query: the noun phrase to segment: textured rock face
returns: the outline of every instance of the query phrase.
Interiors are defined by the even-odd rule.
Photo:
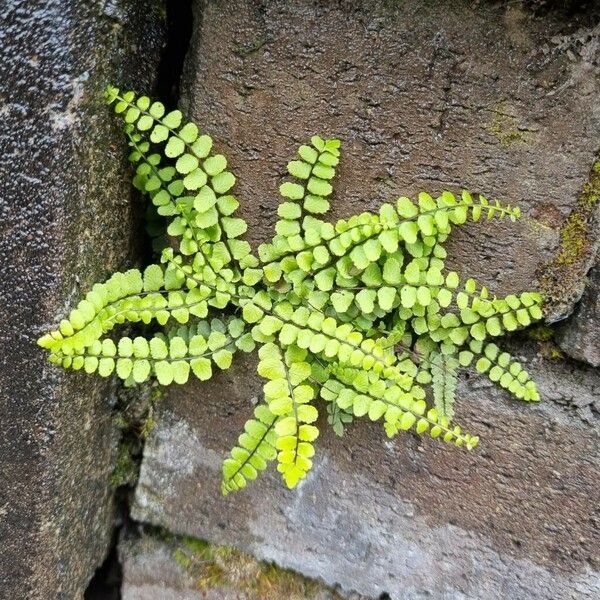
[[[117,434],[110,421],[114,385],[78,374],[64,374],[46,363],[46,357],[34,342],[96,280],[106,277],[111,271],[131,265],[135,255],[133,242],[139,231],[139,208],[130,196],[126,163],[118,129],[103,104],[102,89],[111,81],[149,88],[153,87],[153,68],[139,69],[145,61],[157,65],[162,39],[158,2],[52,0],[40,2],[14,0],[4,5],[0,35],[1,61],[0,94],[3,195],[0,201],[0,318],[2,325],[0,332],[0,470],[3,474],[0,495],[0,598],[80,598],[96,567],[102,562],[113,528],[112,492],[108,484],[115,457]]]
[[[558,332],[558,343],[562,349],[574,358],[586,362],[595,367],[600,367],[600,267],[596,267],[589,273],[589,281],[582,299],[573,316]]]
[[[467,428],[483,435],[481,448],[472,454],[406,435],[389,442],[378,425],[358,422],[340,440],[323,423],[313,470],[308,478],[296,491],[285,491],[276,473],[267,474],[242,493],[222,499],[219,494],[220,468],[225,449],[234,443],[260,393],[260,385],[247,379],[251,361],[238,363],[197,394],[183,387],[173,391],[147,446],[132,514],[135,519],[167,527],[171,531],[234,545],[257,556],[374,598],[386,591],[393,598],[537,598],[595,598],[600,591],[600,536],[595,511],[600,500],[597,482],[600,475],[599,430],[574,413],[572,404],[560,409],[553,401],[574,400],[597,414],[600,381],[594,370],[578,371],[559,362],[536,357],[536,344],[529,344],[522,353],[513,348],[530,365],[546,403],[534,407],[511,401],[489,384],[475,378],[460,380],[458,417]]]
[[[271,236],[278,201],[277,186],[296,147],[316,132],[343,139],[344,155],[336,184],[333,217],[346,216],[420,190],[459,189],[461,185],[521,205],[525,216],[521,223],[468,226],[455,234],[449,248],[454,267],[503,293],[534,287],[559,244],[559,228],[575,207],[590,170],[600,131],[593,36],[580,46],[573,42],[589,24],[552,14],[541,20],[515,6],[461,3],[344,3],[219,1],[197,4],[197,24],[187,64],[183,101],[189,116],[210,131],[238,177],[238,193],[254,244]],[[239,546],[255,555],[374,597],[386,591],[393,598],[594,598],[600,593],[597,515],[599,466],[597,416],[600,381],[596,372],[540,357],[537,344],[520,341],[512,350],[527,361],[546,402],[537,407],[518,404],[476,378],[461,380],[457,420],[484,438],[481,449],[471,455],[406,435],[389,443],[378,426],[359,422],[340,442],[328,431],[320,436],[314,470],[297,491],[287,492],[273,473],[235,497],[219,498],[219,466],[262,392],[251,360],[241,360],[209,384],[169,390],[159,424],[147,444],[132,517],[173,531]]]
[[[536,285],[559,244],[559,228],[577,205],[582,187],[588,180],[600,134],[600,110],[597,100],[600,88],[598,15],[561,17],[553,13],[539,18],[511,3],[472,8],[470,2],[436,3],[359,2],[330,3],[234,1],[196,2],[196,25],[184,80],[182,102],[189,116],[211,133],[238,176],[237,193],[249,224],[249,238],[255,243],[271,237],[276,215],[278,185],[297,146],[315,133],[342,139],[343,159],[338,172],[332,219],[379,207],[380,203],[425,189],[432,192],[463,187],[522,206],[525,217],[519,224],[481,225],[455,232],[450,250],[455,266],[504,292]],[[564,289],[567,300],[554,317],[568,314],[578,297]]]
[[[588,180],[583,186],[575,207],[561,227],[559,236],[560,242],[554,257],[545,267],[541,282],[541,286],[546,298],[546,320],[551,323],[562,319],[570,314],[574,305],[582,296],[588,281],[588,275],[595,263],[600,245],[600,160],[597,156],[590,170]],[[576,322],[586,315],[594,314],[593,297],[588,293],[584,305],[592,303],[591,311],[580,308],[578,312],[581,316],[570,321],[575,325],[575,331],[583,325]],[[582,358],[573,344],[573,340],[569,341],[565,338],[566,345],[573,348],[575,357]],[[597,43],[600,48],[600,24],[597,28]]]
[[[197,600],[198,596],[195,578],[180,564],[174,559],[174,548],[169,544],[153,536],[123,538],[119,543],[120,557],[123,570],[122,600]],[[209,600],[217,597],[208,595]]]

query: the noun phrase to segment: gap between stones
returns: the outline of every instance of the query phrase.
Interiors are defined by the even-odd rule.
[[[115,489],[116,515],[111,543],[107,556],[90,581],[84,595],[85,600],[117,600],[121,598],[122,571],[118,555],[118,542],[122,530],[132,525],[129,514],[131,498],[140,468],[143,452],[145,434],[153,425],[153,407],[158,398],[157,389],[146,386],[128,390],[122,387],[117,391],[118,401],[114,417],[122,432],[118,447],[115,468],[110,482]],[[193,19],[192,0],[180,0],[176,2],[165,0],[164,5],[166,16],[166,43],[157,70],[157,82],[153,93],[163,101],[169,110],[176,108],[179,100],[181,77],[193,29]],[[147,237],[142,245],[141,264],[150,264],[152,257],[152,241]]]

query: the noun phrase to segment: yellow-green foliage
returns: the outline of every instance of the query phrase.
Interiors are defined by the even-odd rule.
[[[184,123],[181,111],[166,112],[162,104],[109,87],[106,99],[124,119],[131,161],[136,164],[135,186],[149,196],[159,215],[168,218],[167,232],[171,242],[161,253],[160,262],[144,269],[114,274],[107,282],[96,284],[55,330],[41,338],[39,344],[50,351],[50,360],[64,367],[117,376],[132,384],[155,376],[160,384],[185,383],[191,375],[205,381],[218,369],[228,369],[237,351],[250,352],[258,345],[258,372],[265,380],[265,401],[258,406],[223,467],[223,494],[242,488],[274,459],[288,487],[295,487],[311,469],[317,435],[318,398],[328,406],[329,421],[338,434],[356,416],[381,421],[389,437],[408,429],[472,450],[479,440],[452,422],[457,368],[475,363],[476,369],[523,401],[539,400],[535,385],[519,364],[487,339],[524,327],[542,317],[540,294],[528,291],[496,299],[486,288],[445,269],[445,242],[453,227],[484,218],[518,220],[521,211],[464,191],[459,197],[446,190],[436,198],[424,192],[414,201],[406,197],[382,205],[377,213],[366,212],[332,224],[321,218],[329,210],[341,142],[314,137],[288,165],[289,180],[282,183],[275,236],[255,253],[242,237],[248,226],[235,214],[239,204],[232,192],[235,180],[223,155],[212,153],[212,139],[192,123]],[[115,339],[108,336],[118,324],[157,322],[166,332]],[[432,383],[434,406],[428,401],[425,385]]]

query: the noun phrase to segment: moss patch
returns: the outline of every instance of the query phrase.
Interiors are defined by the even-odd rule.
[[[552,341],[547,342],[541,342],[539,349],[539,354],[544,358],[550,360],[562,360],[566,358],[560,348]]]
[[[600,196],[600,157],[598,156],[591,169],[588,180],[582,189],[576,206],[561,228],[559,249],[554,259],[544,267],[544,273],[540,280],[547,304],[547,312],[564,312],[570,302],[578,300],[583,290],[583,281],[593,259],[592,255],[597,242],[594,229],[595,214]]]
[[[547,325],[542,325],[528,329],[526,333],[528,338],[533,340],[542,342],[551,340],[553,337],[555,332],[553,328]]]
[[[339,595],[318,582],[308,579],[296,573],[258,560],[231,547],[211,544],[205,541],[189,537],[176,536],[163,530],[153,532],[171,547],[172,557],[196,582],[196,586],[199,591],[217,588],[238,593],[249,600],[309,600],[318,596],[322,597],[324,591],[328,592],[330,600],[342,600]]]
[[[528,144],[530,142],[531,132],[521,125],[516,117],[510,113],[504,103],[500,103],[494,111],[495,115],[488,127],[488,131],[496,137],[505,148]]]
[[[113,419],[113,423],[121,432],[121,438],[118,446],[116,464],[110,478],[110,485],[115,488],[128,487],[134,486],[138,479],[143,449],[143,443],[155,426],[155,406],[160,401],[161,393],[157,386],[143,385],[129,388],[121,387],[118,394],[118,404]]]
[[[136,457],[136,448],[134,443],[130,439],[124,438],[118,446],[117,459],[113,472],[110,478],[110,485],[115,488],[134,485],[137,480],[139,469],[138,461]]]

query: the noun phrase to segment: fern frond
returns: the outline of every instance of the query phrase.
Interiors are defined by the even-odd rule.
[[[428,331],[433,340],[437,342],[447,342],[459,347],[472,339],[483,340],[489,336],[496,337],[529,325],[534,321],[542,318],[542,296],[532,292],[524,292],[520,296],[510,295],[503,299],[495,298],[491,299],[474,295],[470,296],[464,292],[459,292],[456,296],[456,306],[459,311],[442,314],[434,310],[421,320],[413,319],[413,327],[419,334]]]
[[[295,178],[297,182],[285,182],[280,185],[279,191],[285,201],[278,206],[278,216],[282,219],[277,223],[276,234],[288,238],[301,233],[302,228],[308,233],[313,228],[307,227],[307,222],[302,222],[302,215],[322,215],[329,211],[330,205],[327,199],[333,192],[331,181],[335,175],[335,168],[339,161],[339,153],[340,141],[335,139],[324,140],[318,136],[314,136],[311,140],[311,146],[304,145],[299,148],[298,153],[299,158],[288,163],[287,170],[291,177]],[[324,222],[317,219],[309,219],[308,224],[313,223],[321,224]]]
[[[115,273],[104,283],[94,285],[92,289],[71,313],[68,318],[62,320],[58,329],[40,338],[39,345],[55,353],[59,352],[66,355],[76,353],[89,346],[117,325],[127,322],[142,322],[147,324],[154,320],[163,326],[172,318],[183,324],[192,316],[206,317],[211,290],[207,288],[182,289],[183,281],[157,265],[151,265],[145,269],[144,274],[135,269],[122,273]]]
[[[154,375],[162,386],[174,383],[183,384],[187,382],[190,372],[201,380],[210,379],[213,373],[213,364],[223,370],[230,367],[235,350],[252,351],[255,343],[244,332],[244,324],[241,320],[233,318],[226,323],[217,319],[210,321],[203,321],[191,327],[186,326],[175,328],[168,335],[158,334],[149,339],[139,336],[133,339],[126,336],[120,338],[117,344],[110,338],[96,340],[88,346],[67,354],[61,349],[51,351],[50,361],[60,364],[65,368],[82,369],[89,373],[97,372],[100,376],[109,377],[114,371],[120,379],[133,383],[141,383]]]
[[[484,374],[493,382],[508,390],[516,398],[527,401],[539,401],[540,397],[535,383],[530,377],[529,373],[523,369],[522,365],[506,352],[501,352],[497,345],[493,343],[484,344],[480,341],[471,341],[469,351],[463,352],[462,362],[465,366],[472,363],[474,359],[478,357],[475,364],[476,369],[479,373]]]
[[[275,444],[276,438],[275,427],[279,418],[271,412],[266,404],[260,404],[254,411],[254,418],[247,421],[244,427],[244,431],[238,439],[238,445],[232,449],[230,457],[224,461],[223,466],[222,494],[226,495],[246,487],[247,481],[256,479],[258,473],[265,470],[269,462],[275,459],[277,455]]]
[[[443,242],[450,231],[452,223],[461,224],[466,221],[470,209],[474,220],[479,219],[482,211],[487,211],[489,215],[509,216],[515,220],[520,214],[519,210],[501,206],[498,202],[491,205],[482,196],[475,203],[467,193],[459,202],[450,192],[445,192],[436,200],[424,193],[419,194],[419,206],[414,205],[408,198],[400,198],[396,208],[390,204],[383,204],[378,215],[365,213],[337,222],[334,230],[329,223],[316,223],[311,229],[311,235],[301,235],[299,224],[294,220],[294,234],[290,231],[288,236],[278,236],[276,252],[271,252],[272,246],[267,245],[263,248],[262,261],[269,261],[268,271],[271,278],[282,277],[296,289],[304,285],[306,279],[312,279],[317,289],[328,292],[332,289],[336,280],[345,280],[348,287],[356,285],[359,274],[364,272],[381,258],[398,252],[401,243],[416,258],[421,258],[434,251],[430,240]],[[428,270],[429,264],[425,258],[425,264],[410,264],[405,275],[409,284],[421,270]],[[405,287],[405,303],[409,309],[418,290],[410,285]],[[387,308],[395,301],[390,287],[382,292],[382,304]],[[369,290],[361,294],[368,306],[374,304],[374,296]],[[299,198],[303,188],[297,184],[290,184],[295,192]],[[440,267],[440,258],[432,256],[433,266]],[[432,268],[432,278],[441,269]],[[373,273],[364,273],[368,277],[373,278]],[[393,272],[393,266],[387,270]],[[272,262],[275,257],[278,262]]]
[[[131,161],[138,164],[133,182],[135,187],[144,193],[148,194],[156,208],[159,215],[165,217],[174,217],[167,229],[168,235],[180,237],[179,250],[183,255],[192,255],[199,251],[203,243],[209,241],[210,237],[206,230],[201,228],[196,225],[197,212],[194,207],[194,198],[185,194],[186,190],[182,178],[176,178],[177,172],[173,166],[161,166],[161,154],[149,154],[150,143],[142,139],[141,134],[131,131],[134,126],[130,126],[125,129],[130,145],[134,148],[129,157]]]
[[[333,190],[331,182],[335,175],[335,168],[339,161],[339,153],[340,141],[334,139],[324,140],[318,136],[312,136],[311,145],[302,145],[298,151],[298,159],[288,163],[287,170],[291,177],[295,178],[296,182],[283,182],[278,190],[285,201],[278,206],[278,221],[276,227],[276,234],[271,243],[260,244],[259,253],[267,281],[275,283],[281,278],[283,266],[278,260],[290,251],[301,251],[306,243],[310,243],[319,252],[324,252],[321,248],[325,232],[332,232],[333,226],[312,215],[323,215],[330,209],[329,197]]]
[[[268,380],[263,389],[270,412],[280,418],[274,427],[277,438],[275,445],[278,451],[278,469],[289,488],[295,487],[311,468],[314,449],[311,443],[318,435],[317,427],[311,425],[318,417],[317,409],[309,403],[315,398],[314,388],[307,382],[311,374],[311,365],[305,361],[307,352],[294,345],[288,346],[283,356],[280,347],[273,343],[266,343],[259,350],[258,374]]]
[[[325,400],[334,401],[344,410],[351,408],[355,416],[367,416],[374,421],[383,417],[385,422],[385,430],[389,437],[393,437],[401,430],[408,430],[413,428],[420,435],[426,432],[433,438],[441,437],[442,441],[454,443],[458,448],[464,444],[468,449],[473,449],[478,444],[479,438],[463,432],[459,425],[449,428],[447,419],[438,415],[436,409],[427,409],[426,401],[420,399],[416,400],[410,393],[404,392],[396,386],[387,387],[374,393],[370,388],[361,390],[357,389],[352,372],[345,376],[342,371],[337,371],[336,376],[331,378],[321,389],[321,394]]]
[[[118,89],[110,88],[107,93],[107,101],[114,104],[116,114],[122,114],[128,131],[134,126],[141,136],[160,146],[165,156],[175,161],[174,168],[169,168],[167,177],[172,178],[175,172],[183,177],[171,182],[167,188],[178,196],[184,196],[185,202],[195,209],[195,225],[206,232],[210,240],[207,244],[222,242],[227,249],[230,260],[236,264],[236,268],[255,267],[259,263],[251,252],[249,244],[236,239],[245,233],[247,226],[244,220],[233,215],[239,204],[236,198],[230,194],[236,179],[228,169],[226,156],[211,153],[213,142],[210,136],[202,134],[194,123],[184,122],[181,111],[175,110],[165,114],[164,106],[159,102],[151,103],[150,99],[144,96],[136,98],[134,92],[127,92],[121,95]],[[151,175],[144,183],[144,191],[153,192],[161,187],[162,177],[160,173]]]
[[[344,434],[346,426],[353,422],[353,414],[344,410],[342,410],[336,402],[331,401],[327,403],[327,414],[328,412],[327,422],[332,426],[333,432],[341,438]]]
[[[321,356],[326,360],[336,360],[340,365],[360,366],[366,370],[372,370],[376,373],[382,373],[402,387],[411,387],[412,379],[398,365],[393,351],[372,338],[366,338],[361,332],[354,329],[348,323],[340,324],[332,317],[326,317],[322,312],[312,311],[304,306],[295,307],[288,302],[282,302],[273,307],[273,315],[262,320],[260,326],[263,333],[268,336],[278,332],[278,341],[284,346],[296,344],[301,348]]]
[[[225,308],[233,299],[238,297],[236,283],[236,274],[232,269],[223,268],[218,273],[206,264],[202,254],[198,253],[191,264],[184,262],[182,255],[175,255],[172,248],[165,248],[161,254],[161,260],[167,267],[167,272],[174,273],[178,280],[189,289],[198,289],[203,291],[207,297],[207,303],[216,308]],[[244,279],[249,270],[247,268],[244,272]],[[215,244],[211,247],[215,249],[219,246]]]

